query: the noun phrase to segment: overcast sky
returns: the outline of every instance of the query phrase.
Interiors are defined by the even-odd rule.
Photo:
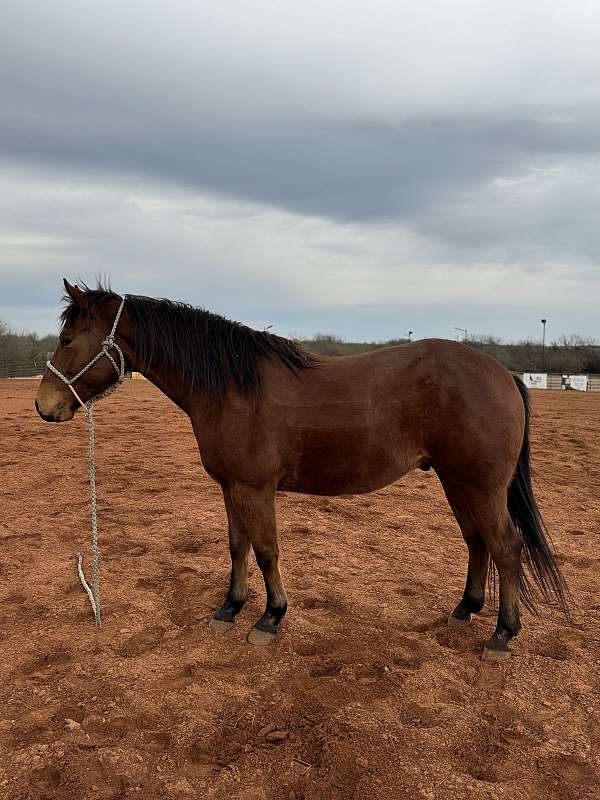
[[[318,1],[118,2],[3,0],[0,31],[0,317],[17,330],[55,331],[63,276],[93,283],[97,273],[110,274],[114,290],[185,300],[259,327],[270,324],[283,335],[333,332],[350,339],[386,339],[405,335],[455,337],[453,325],[510,339],[541,336],[540,317],[548,317],[549,339],[571,331],[600,338],[600,3],[586,1],[447,0],[412,2]]]

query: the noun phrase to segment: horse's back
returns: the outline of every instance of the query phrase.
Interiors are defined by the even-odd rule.
[[[443,340],[424,340],[352,356],[323,358],[314,367],[295,376],[279,374],[266,388],[266,411],[279,425],[286,452],[287,469],[281,487],[325,494],[364,492],[389,484],[416,467],[438,461],[444,465],[456,458],[456,450],[482,449],[478,439],[489,436],[490,421],[498,417],[514,385],[511,375],[497,362],[471,348]],[[504,431],[515,424],[508,413],[508,424],[497,424]]]

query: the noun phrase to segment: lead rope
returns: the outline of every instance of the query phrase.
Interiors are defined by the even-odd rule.
[[[97,511],[97,499],[95,469],[95,450],[93,402],[84,407],[88,423],[88,475],[90,490],[91,518],[92,550],[92,572],[93,592],[90,588],[85,578],[82,565],[83,558],[81,553],[76,553],[77,569],[80,581],[88,596],[94,616],[97,629],[101,629],[101,600],[100,577],[100,562],[98,540]]]
[[[100,575],[100,558],[98,540],[96,480],[95,465],[95,438],[93,408],[95,403],[111,394],[120,386],[124,379],[125,365],[125,359],[121,349],[114,339],[116,330],[125,302],[126,296],[124,296],[115,318],[110,334],[101,343],[101,351],[81,370],[71,379],[66,378],[49,360],[47,366],[61,381],[67,385],[84,410],[88,424],[88,474],[90,489],[92,547],[92,577],[93,591],[88,585],[83,570],[81,553],[75,554],[79,579],[88,596],[95,620],[96,628],[101,629],[101,598]],[[86,372],[103,356],[107,357],[112,364],[117,374],[117,380],[101,393],[91,398],[85,404],[81,399],[72,384]],[[117,350],[119,361],[118,365],[110,353],[110,349]]]

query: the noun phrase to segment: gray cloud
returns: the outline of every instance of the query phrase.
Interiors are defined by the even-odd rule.
[[[118,117],[109,101],[91,107],[86,95],[73,98],[70,108],[44,109],[41,125],[12,103],[2,109],[2,150],[5,157],[98,171],[136,174],[202,190],[275,205],[304,214],[317,214],[341,220],[393,219],[415,216],[441,198],[457,197],[495,176],[525,173],[543,159],[551,164],[569,154],[597,155],[600,149],[600,124],[576,117],[559,121],[543,114],[499,117],[472,112],[459,116],[421,116],[390,122],[358,116],[334,119],[290,112],[286,119],[212,120],[203,116],[201,103],[194,114],[170,109],[167,97],[161,119],[159,109],[143,108],[132,118],[131,108]]]

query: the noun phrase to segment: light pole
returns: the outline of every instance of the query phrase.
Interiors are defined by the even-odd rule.
[[[413,333],[413,331],[408,331],[407,334],[408,341],[410,344],[411,340],[411,337]]]
[[[464,342],[468,344],[468,331],[465,327],[464,329],[459,327],[454,326],[454,329],[459,331],[463,333],[464,335]]]
[[[542,317],[541,322],[543,326],[542,345],[542,363],[541,367],[543,373],[545,364],[545,334],[547,319],[543,318]]]

